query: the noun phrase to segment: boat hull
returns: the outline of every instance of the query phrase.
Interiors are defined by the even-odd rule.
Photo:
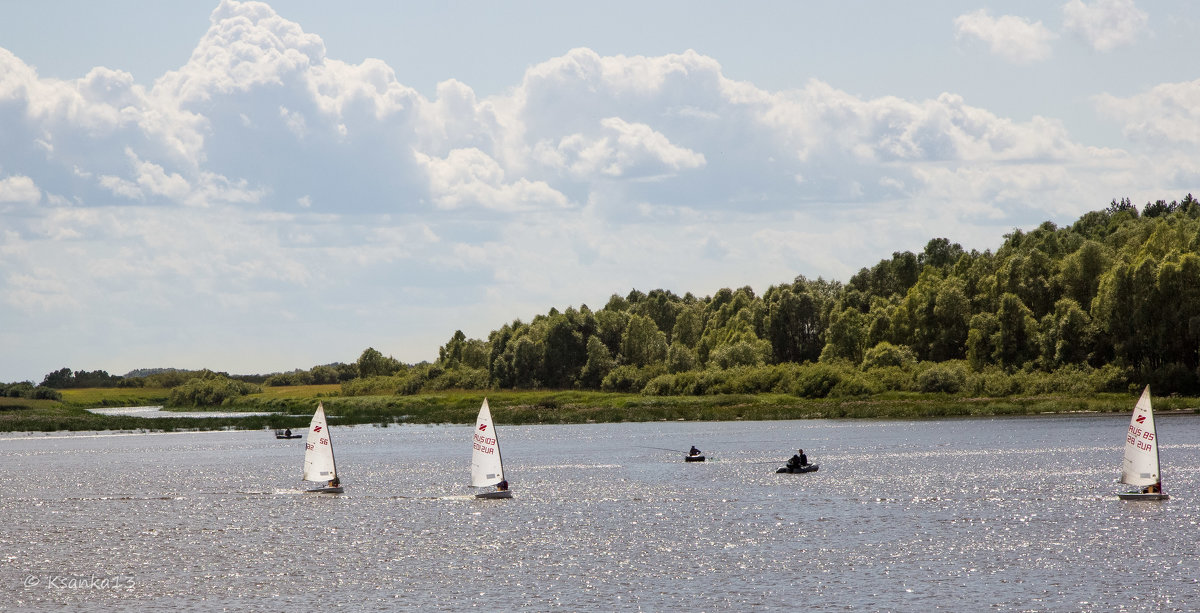
[[[1151,493],[1129,492],[1122,492],[1117,494],[1121,500],[1147,500],[1151,501],[1158,500],[1166,500],[1170,498],[1166,493]]]
[[[512,498],[512,492],[508,490],[504,490],[502,491],[493,491],[476,494],[474,498],[483,499],[507,499]]]
[[[820,469],[818,464],[809,464],[803,466],[794,468],[788,467],[779,468],[776,472],[778,473],[795,474],[814,472]]]
[[[307,493],[323,493],[340,494],[344,492],[343,488],[339,486],[340,487],[328,487],[316,488],[307,490],[306,489]]]
[[[696,456],[685,456],[684,461],[687,462],[706,462],[706,457],[702,455]]]
[[[297,439],[302,438],[302,435],[296,435],[288,436],[280,435],[276,435],[275,439]]]

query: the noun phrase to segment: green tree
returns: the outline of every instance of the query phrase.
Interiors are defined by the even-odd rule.
[[[668,346],[666,336],[649,317],[638,315],[632,315],[629,320],[621,345],[621,354],[627,363],[640,367],[665,361]]]
[[[545,373],[544,385],[554,388],[568,388],[573,386],[575,379],[587,361],[587,349],[581,333],[577,331],[565,315],[558,315],[549,319],[545,326],[543,369]]]
[[[820,355],[820,361],[827,362],[838,360],[848,360],[856,365],[862,363],[869,329],[866,324],[867,316],[856,309],[848,307],[832,317],[826,336],[827,342]]]
[[[948,278],[938,286],[932,313],[933,318],[925,323],[931,328],[929,350],[929,358],[937,362],[964,358],[971,314],[969,301],[966,295],[964,284],[956,278]]]
[[[922,253],[918,257],[918,265],[922,267],[933,267],[943,269],[947,269],[954,265],[964,253],[962,246],[956,243],[951,243],[947,238],[936,238],[930,240]]]
[[[1075,251],[1062,260],[1055,283],[1061,287],[1066,297],[1072,299],[1083,308],[1089,308],[1098,290],[1101,276],[1111,265],[1112,256],[1110,250],[1100,243],[1093,240],[1087,240]]]
[[[596,334],[609,350],[611,354],[616,355],[621,351],[621,344],[630,315],[626,312],[617,310],[611,310],[607,307],[595,314],[597,329]]]
[[[905,346],[897,346],[887,342],[881,342],[866,351],[862,363],[862,369],[868,370],[876,368],[891,367],[908,368],[916,362],[916,358],[911,349]]]
[[[462,361],[464,350],[467,344],[467,339],[464,333],[460,330],[456,330],[451,339],[443,346],[439,350],[439,363],[446,368],[452,368],[459,365]]]
[[[400,362],[391,356],[385,357],[377,350],[373,348],[367,348],[360,356],[357,362],[358,370],[361,377],[384,376],[389,376],[399,371],[403,366]]]
[[[1088,358],[1094,343],[1094,334],[1090,316],[1080,306],[1076,301],[1070,298],[1063,298],[1056,303],[1054,312],[1047,317],[1043,326],[1043,358],[1050,366],[1059,367],[1069,364],[1084,364]]]
[[[684,344],[676,342],[671,344],[668,350],[667,361],[667,368],[670,373],[677,373],[695,370],[699,368],[699,360],[695,350]]]
[[[658,289],[651,291],[635,305],[631,307],[630,312],[646,316],[653,320],[660,331],[670,334],[674,328],[679,307],[679,298],[669,291]]]
[[[693,349],[700,340],[704,327],[704,304],[696,302],[681,308],[676,317],[671,336],[672,345],[679,344]]]
[[[757,340],[740,340],[733,343],[720,345],[710,353],[709,364],[720,369],[727,369],[742,366],[761,366],[767,362],[771,354],[770,344],[765,341]]]
[[[69,368],[65,367],[56,371],[49,373],[45,376],[41,385],[45,387],[59,389],[69,388],[73,382],[73,371]]]
[[[606,376],[615,368],[616,362],[605,344],[596,335],[588,338],[586,345],[587,360],[580,374],[580,386],[588,389],[599,389]]]
[[[995,314],[988,312],[974,314],[970,322],[967,343],[967,359],[972,368],[977,371],[981,371],[989,365],[994,364],[994,357],[997,352],[997,346],[999,323]]]
[[[542,387],[544,376],[543,348],[533,341],[527,333],[516,339],[512,344],[512,367],[515,387],[530,389],[536,389]]]
[[[767,336],[772,348],[774,360],[778,362],[793,362],[814,361],[819,357],[824,345],[824,332],[819,305],[811,293],[804,291],[798,293],[791,288],[785,286],[768,292],[766,324]]]
[[[1008,293],[1001,296],[1000,306],[996,315],[997,325],[996,338],[993,342],[995,362],[1010,368],[1019,366],[1036,356],[1037,324],[1030,310],[1016,294]]]

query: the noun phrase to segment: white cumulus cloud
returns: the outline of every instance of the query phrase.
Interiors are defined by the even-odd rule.
[[[485,153],[477,149],[455,149],[445,158],[435,158],[416,151],[415,156],[429,175],[430,190],[439,207],[449,209],[475,204],[490,209],[512,212],[548,206],[565,206],[567,202],[564,196],[543,182],[519,178],[513,181],[506,180],[504,171],[498,163]]]
[[[1148,15],[1136,7],[1133,0],[1098,0],[1089,5],[1080,0],[1071,0],[1062,7],[1065,29],[1082,37],[1096,50],[1104,52],[1123,46],[1133,44],[1148,27]]]
[[[1123,122],[1125,136],[1134,141],[1153,144],[1200,146],[1200,80],[1184,82],[1160,84],[1141,94],[1122,98],[1103,93],[1095,98],[1098,111]]]
[[[957,39],[976,39],[986,43],[992,53],[1014,63],[1028,63],[1047,59],[1051,54],[1051,41],[1057,37],[1039,21],[1033,22],[1021,17],[1009,15],[994,17],[985,9],[981,9],[958,16],[954,21],[955,35]]]
[[[672,144],[667,137],[644,124],[628,122],[618,117],[600,119],[595,135],[573,134],[563,137],[556,146],[543,142],[536,147],[541,162],[553,167],[562,167],[573,177],[579,179],[592,179],[600,176],[612,178],[643,178],[672,173],[681,170],[700,168],[706,162],[703,154]]]
[[[0,202],[10,202],[36,204],[41,198],[41,191],[30,177],[17,175],[0,179]]]

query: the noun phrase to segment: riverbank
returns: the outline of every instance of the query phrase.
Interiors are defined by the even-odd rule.
[[[894,393],[862,398],[810,399],[783,394],[688,396],[659,396],[581,391],[453,391],[407,396],[338,396],[339,385],[269,388],[225,406],[184,408],[189,414],[210,409],[221,416],[148,418],[129,415],[98,415],[86,409],[105,407],[163,405],[170,390],[129,388],[63,390],[63,401],[6,399],[0,405],[0,431],[119,430],[191,430],[304,428],[318,402],[323,402],[333,424],[471,423],[486,395],[497,422],[509,424],[560,424],[671,421],[715,421],[813,419],[910,419],[1080,413],[1115,413],[1131,411],[1136,399],[1133,395],[1100,394],[1084,398],[1053,396],[990,398],[967,398],[938,394]],[[1200,398],[1154,398],[1156,412],[1200,412]],[[265,415],[229,416],[229,412],[270,413]]]

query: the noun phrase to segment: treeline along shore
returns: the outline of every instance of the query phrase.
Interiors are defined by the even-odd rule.
[[[0,429],[96,429],[101,423],[120,427],[282,427],[299,424],[321,398],[336,423],[467,422],[485,394],[501,420],[510,423],[568,423],[673,419],[762,419],[840,417],[905,418],[1128,410],[1137,391],[1149,384],[1166,409],[1189,410],[1200,393],[1200,203],[1189,194],[1181,200],[1149,202],[1140,208],[1121,198],[1063,228],[1047,221],[1032,231],[1013,230],[996,251],[968,251],[944,238],[931,239],[920,253],[898,252],[842,282],[799,277],[756,294],[750,287],[724,288],[705,298],[661,289],[615,294],[598,310],[581,304],[505,324],[482,339],[454,332],[434,361],[408,365],[369,347],[352,363],[337,362],[267,376],[151,368],[122,375],[64,369],[48,374],[43,382],[0,384]],[[133,402],[178,408],[271,411],[271,417],[154,419],[154,425],[133,425],[139,418],[93,416],[83,408]]]
[[[809,399],[783,394],[723,394],[694,397],[657,397],[638,394],[580,391],[449,391],[412,395],[338,397],[338,384],[295,388],[287,396],[265,393],[244,396],[234,405],[207,408],[227,413],[240,411],[272,414],[231,417],[144,417],[94,414],[86,409],[107,406],[158,406],[170,392],[163,388],[144,390],[144,395],[132,395],[123,388],[68,390],[61,401],[41,400],[24,404],[8,403],[0,413],[0,432],[98,431],[141,431],[305,429],[318,401],[323,403],[333,425],[372,424],[383,427],[401,424],[471,424],[482,399],[486,396],[497,421],[507,424],[570,424],[688,420],[709,421],[803,419],[909,419],[1064,414],[1118,413],[1130,411],[1135,398],[1129,394],[1109,393],[1081,397],[1049,396],[990,398],[968,398],[939,394],[890,393],[868,397]],[[1200,412],[1200,398],[1172,397],[1156,399],[1156,412]]]

